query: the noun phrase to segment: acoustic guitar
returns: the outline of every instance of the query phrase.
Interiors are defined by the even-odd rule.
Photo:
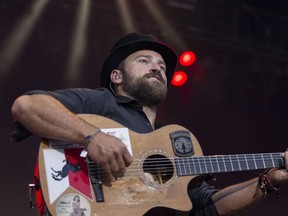
[[[48,210],[52,215],[65,216],[87,215],[98,216],[114,216],[123,215],[127,216],[150,215],[187,215],[192,208],[192,204],[187,193],[187,185],[198,175],[219,173],[283,167],[283,160],[280,153],[268,153],[204,156],[196,138],[188,129],[178,125],[168,125],[147,134],[139,134],[128,129],[116,122],[107,118],[95,115],[84,114],[79,116],[94,125],[100,127],[102,131],[119,138],[123,141],[133,156],[133,163],[127,168],[123,177],[119,177],[109,185],[105,185],[105,174],[98,165],[86,158],[79,156],[83,150],[80,146],[53,140],[41,139],[39,151],[39,171],[41,188]]]

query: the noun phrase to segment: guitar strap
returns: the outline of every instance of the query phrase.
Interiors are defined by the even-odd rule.
[[[47,215],[47,209],[42,192],[40,184],[39,170],[38,159],[37,159],[35,164],[34,177],[31,184],[29,184],[29,194],[30,208],[34,209],[37,204],[39,214],[42,216]],[[18,122],[14,122],[15,124],[16,130],[11,133],[10,134],[10,140],[13,142],[19,142],[33,134],[29,131],[19,123]],[[32,196],[33,198],[33,193],[35,193],[35,201],[33,201]]]
[[[32,194],[30,194],[30,208],[34,208],[37,204],[39,215],[43,216],[44,215],[47,213],[47,209],[46,206],[42,192],[40,184],[39,170],[38,159],[37,160],[35,164],[34,176],[33,180],[33,184],[30,184],[29,186],[30,189],[31,187],[30,185],[33,185],[35,190],[35,200],[36,200],[35,204],[32,203],[32,199],[31,198]]]

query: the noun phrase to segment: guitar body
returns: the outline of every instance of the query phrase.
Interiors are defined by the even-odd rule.
[[[192,208],[192,204],[187,193],[187,185],[194,176],[177,176],[175,160],[178,156],[175,155],[172,142],[169,134],[176,131],[188,131],[193,145],[194,152],[193,156],[202,156],[202,151],[198,142],[192,133],[186,129],[178,125],[169,125],[148,134],[139,134],[129,130],[129,134],[134,161],[127,169],[124,176],[113,182],[111,186],[102,185],[104,200],[97,202],[91,181],[91,169],[85,165],[86,161],[78,156],[82,149],[73,149],[74,153],[69,156],[70,164],[77,164],[78,169],[74,166],[69,172],[69,176],[65,177],[62,171],[57,173],[53,164],[57,160],[51,159],[50,154],[49,140],[43,139],[40,145],[39,154],[39,169],[41,186],[46,205],[49,211],[53,215],[68,216],[78,215],[73,210],[82,216],[86,215],[99,216],[133,215],[187,215]],[[123,126],[114,121],[104,117],[93,115],[79,115],[86,121],[100,128],[123,128]],[[55,184],[59,184],[59,188],[64,191],[60,193],[58,189],[50,189]],[[81,183],[82,179],[85,183],[88,189],[81,189]],[[158,169],[154,172],[149,173],[149,168],[154,166]],[[156,159],[157,163],[151,165],[147,160],[152,161]],[[60,186],[64,180],[67,182],[65,187]],[[78,198],[81,200],[76,204],[72,204]],[[67,154],[65,153],[66,164],[68,164]],[[159,157],[163,162],[159,164]],[[57,154],[62,151],[55,150]]]

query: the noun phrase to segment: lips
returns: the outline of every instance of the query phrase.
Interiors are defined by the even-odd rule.
[[[153,73],[151,74],[148,75],[149,80],[150,78],[154,78],[158,80],[159,82],[164,83],[164,80],[161,75]]]

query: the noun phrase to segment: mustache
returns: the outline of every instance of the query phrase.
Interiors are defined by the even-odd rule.
[[[160,72],[156,72],[158,71],[154,72],[151,72],[147,74],[144,75],[145,78],[152,78],[153,77],[157,79],[162,83],[165,84],[165,81],[163,77]]]

